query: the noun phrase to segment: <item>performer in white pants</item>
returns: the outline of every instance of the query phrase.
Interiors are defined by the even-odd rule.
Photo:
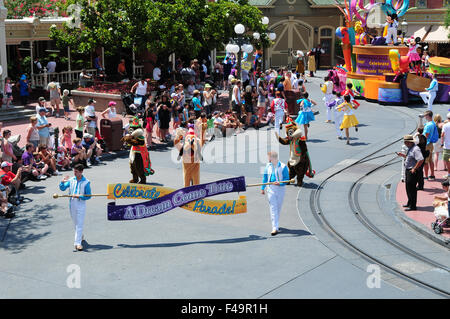
[[[71,217],[75,227],[75,242],[74,240],[75,251],[80,251],[84,249],[81,244],[83,236],[83,229],[86,206],[86,200],[88,200],[92,197],[84,195],[91,195],[90,181],[83,176],[84,165],[78,163],[74,168],[74,177],[65,176],[59,186],[60,190],[64,191],[69,187],[69,195],[71,195],[69,205]]]
[[[334,114],[334,122],[337,135],[338,139],[342,139],[343,135],[341,128],[340,130],[341,122],[342,124],[344,114],[335,108],[343,103],[344,103],[344,99],[341,97],[341,93],[339,92],[335,92],[335,98],[333,102],[330,104],[333,106]]]
[[[436,78],[436,74],[434,73],[433,75],[433,79],[430,84],[430,85],[426,90],[425,92],[421,92],[419,93],[424,102],[428,106],[428,110],[432,111],[432,106],[436,96],[436,94],[438,90],[438,82]]]
[[[286,101],[282,98],[281,97],[281,92],[277,90],[275,96],[277,97],[272,101],[271,106],[271,110],[275,117],[275,128],[278,134],[280,134],[281,126],[283,122],[286,111],[288,106],[287,105]]]
[[[329,80],[331,79],[327,76],[324,78],[325,82],[326,83],[322,84],[321,89],[325,96],[323,99],[324,102],[327,110],[327,118],[326,123],[330,123],[332,122],[332,118],[334,107],[332,104],[333,100],[334,102],[333,87],[333,82]]]
[[[289,173],[288,168],[285,164],[281,163],[278,159],[278,154],[272,150],[268,155],[269,163],[266,165],[263,177],[263,183],[275,182],[275,185],[262,185],[261,192],[263,195],[267,192],[268,201],[269,201],[272,229],[271,235],[273,236],[279,233],[279,218],[284,198],[286,184],[280,183],[278,182],[283,181],[289,181]]]

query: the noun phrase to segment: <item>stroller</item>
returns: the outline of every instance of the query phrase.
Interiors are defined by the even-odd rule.
[[[143,118],[145,110],[145,108],[143,105],[142,97],[136,97],[134,94],[130,93],[125,93],[125,92],[121,94],[121,98],[123,103],[125,107],[125,111],[123,114],[124,118],[127,115],[140,116],[138,117]]]
[[[435,206],[434,212],[436,219],[431,225],[431,227],[434,231],[436,234],[440,234],[443,232],[443,228],[446,227],[450,227],[450,221],[448,209],[446,205],[440,205],[436,207]]]

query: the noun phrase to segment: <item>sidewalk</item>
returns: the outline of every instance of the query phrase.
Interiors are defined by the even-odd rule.
[[[411,219],[423,225],[432,233],[436,235],[431,228],[431,223],[435,221],[433,202],[434,200],[434,196],[445,196],[445,193],[442,188],[441,184],[444,180],[443,176],[447,173],[443,170],[435,170],[436,181],[431,181],[425,180],[423,191],[418,191],[417,207],[417,211],[409,211],[405,212],[405,208],[401,207],[408,202],[406,191],[405,184],[401,182],[397,185],[396,199],[405,215]],[[450,238],[450,229],[445,227],[443,231],[440,235],[446,238]]]

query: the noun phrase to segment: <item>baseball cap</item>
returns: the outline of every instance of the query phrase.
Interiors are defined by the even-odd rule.
[[[2,168],[9,167],[13,166],[13,164],[9,162],[5,161],[3,162],[2,162],[1,166]]]
[[[39,101],[45,101],[45,98],[43,97],[39,97]]]
[[[96,103],[96,101],[92,98],[90,98],[88,102],[89,104],[94,103]]]
[[[47,112],[47,109],[45,108],[39,108],[39,112]]]
[[[85,133],[83,136],[83,138],[92,138],[92,135],[88,133]]]
[[[110,101],[108,105],[111,106],[115,106],[117,103],[113,101]]]

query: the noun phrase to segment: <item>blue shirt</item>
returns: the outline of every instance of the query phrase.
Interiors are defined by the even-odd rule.
[[[69,191],[69,195],[79,195],[82,193],[80,187],[83,183],[85,185],[84,188],[83,194],[86,195],[91,195],[90,181],[88,180],[83,176],[79,182],[75,176],[71,178],[66,182],[65,183],[61,182],[59,186],[60,190],[63,191],[70,187]],[[82,200],[88,200],[92,197],[90,196],[80,196],[81,201]]]
[[[192,103],[194,107],[194,111],[200,111],[202,110],[202,106],[199,98],[195,97],[192,99]]]
[[[438,141],[439,137],[437,127],[434,121],[430,121],[425,124],[423,134],[427,139],[427,145],[431,143],[435,143]],[[426,134],[429,134],[428,137],[427,136]]]
[[[19,81],[20,85],[20,96],[29,96],[28,87],[29,84],[23,80],[21,80]]]
[[[437,91],[438,89],[438,83],[437,79],[433,79],[431,82],[429,87],[425,89],[428,91]]]
[[[43,116],[37,115],[37,127],[42,126],[48,124],[48,122],[46,116]],[[39,129],[39,136],[45,137],[49,137],[49,129],[48,127],[44,127],[46,128]]]
[[[284,165],[282,172],[281,180],[275,175],[282,163],[279,161],[276,169],[273,168],[273,164],[272,163],[268,163],[265,168],[263,179],[262,183],[266,183],[279,181],[287,181],[290,179],[289,176],[289,171],[287,165]],[[265,189],[267,185],[262,185],[261,188],[263,190]],[[283,187],[288,184],[281,184],[279,185]],[[269,168],[271,168],[271,173],[269,177],[269,174]]]

